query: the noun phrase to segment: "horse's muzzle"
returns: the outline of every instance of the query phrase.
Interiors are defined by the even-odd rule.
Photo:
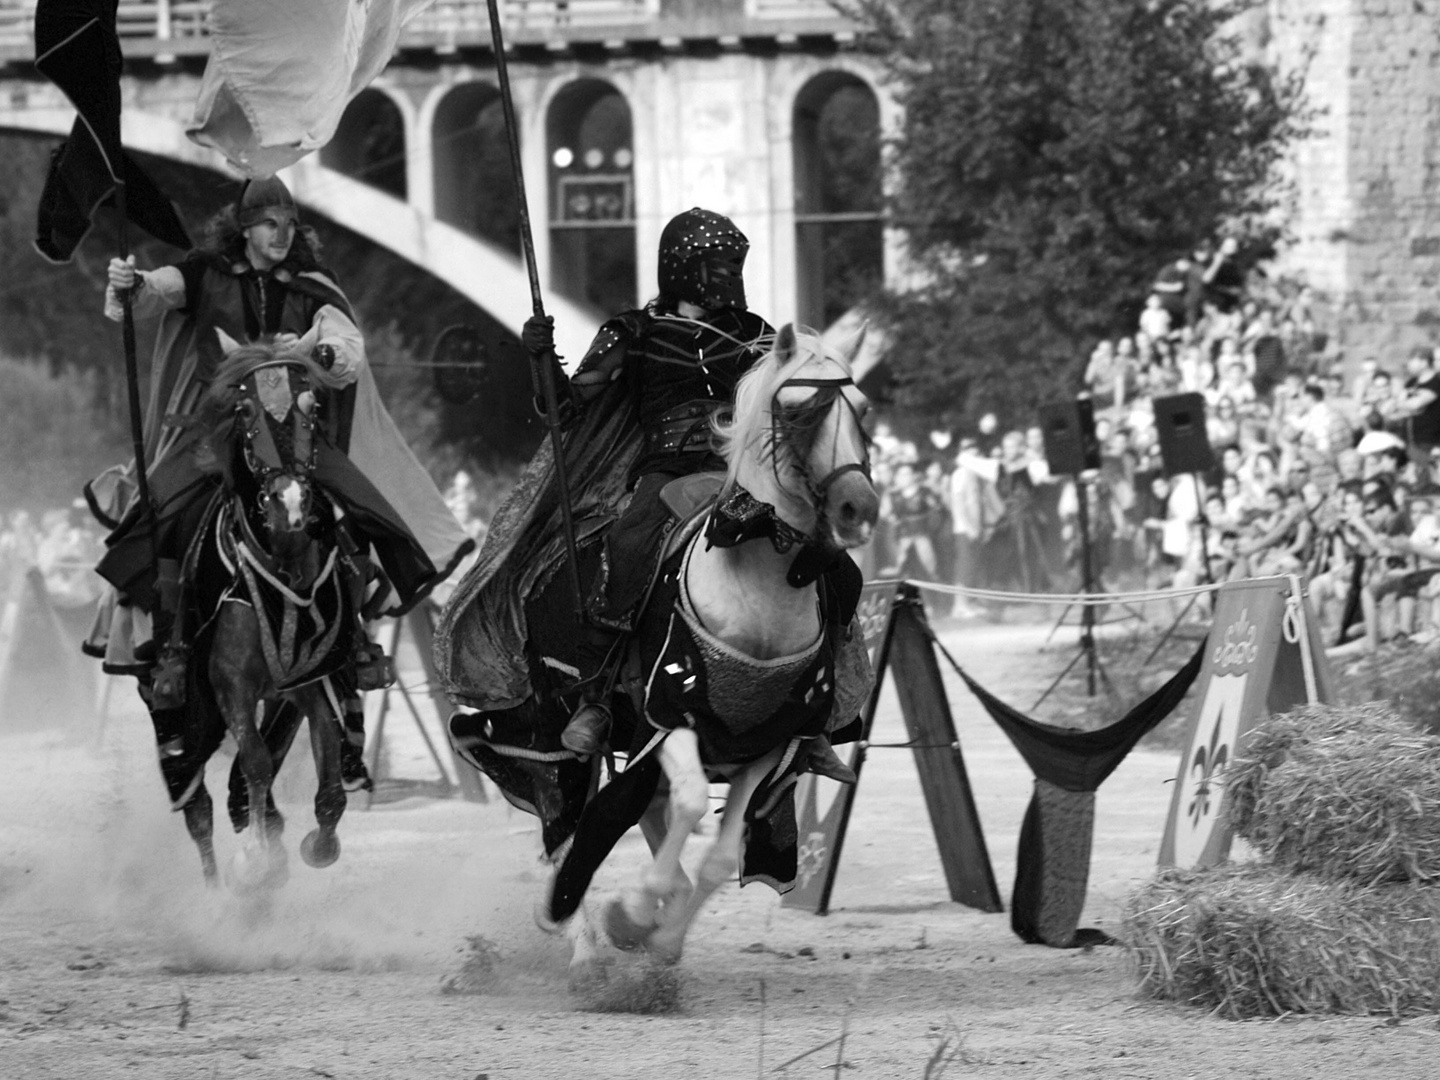
[[[825,492],[825,519],[829,523],[833,540],[838,547],[851,548],[865,544],[871,537],[878,518],[880,499],[871,482],[862,469],[857,468],[833,477]]]

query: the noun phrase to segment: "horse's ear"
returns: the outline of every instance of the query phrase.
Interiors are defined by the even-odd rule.
[[[230,336],[221,328],[217,326],[215,330],[224,356],[229,356],[241,347],[240,343]]]
[[[787,322],[776,335],[774,349],[778,362],[782,365],[786,364],[793,358],[796,348],[796,339],[793,324]]]
[[[868,320],[862,323],[849,348],[846,359],[847,365],[852,367],[859,356],[869,328]]]

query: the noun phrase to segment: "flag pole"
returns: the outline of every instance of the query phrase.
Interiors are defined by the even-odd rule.
[[[487,0],[493,48],[517,203],[521,242],[528,275],[534,316],[541,317],[545,315],[527,203],[517,126],[497,0]],[[545,420],[551,443],[568,560],[570,581],[578,614],[583,615],[585,608],[579,573],[575,534],[555,379],[555,361],[553,349],[545,353],[530,353],[532,383],[545,408]]]
[[[128,406],[135,466],[138,504],[142,516],[155,513],[150,498],[144,439],[142,406],[140,396],[132,288],[117,291],[122,307],[122,342],[125,362]],[[121,175],[115,177],[114,200],[119,219],[118,238],[119,257],[124,261],[129,258],[128,215],[123,158],[120,164]],[[152,571],[158,580],[160,575],[158,549],[157,523],[152,523],[149,547]]]
[[[127,392],[133,452],[136,465],[137,495],[142,507],[149,507],[149,491],[145,457],[143,422],[139,386],[136,340],[132,302],[133,288],[117,291],[122,305],[122,339],[126,372]],[[116,178],[114,197],[119,220],[118,245],[120,259],[127,260],[129,256],[128,223],[125,179]]]

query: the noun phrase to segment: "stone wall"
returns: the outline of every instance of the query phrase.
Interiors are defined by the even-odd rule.
[[[1291,241],[1282,261],[1283,269],[1307,280],[1331,301],[1336,334],[1348,365],[1370,356],[1396,367],[1409,347],[1418,343],[1440,343],[1440,0],[1268,0],[1267,44],[1272,60],[1287,69],[1304,71],[1314,131],[1294,154],[1291,173],[1296,195]]]

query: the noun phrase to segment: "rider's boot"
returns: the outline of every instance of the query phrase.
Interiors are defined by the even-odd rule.
[[[340,522],[337,537],[354,571],[347,575],[353,609],[356,613],[356,643],[352,655],[352,665],[358,691],[383,690],[394,684],[396,678],[393,661],[369,635],[367,621],[378,616],[378,610],[389,590],[388,583],[368,555],[367,549],[353,538],[346,518]]]
[[[854,784],[858,778],[856,772],[841,759],[826,736],[821,735],[806,741],[804,753],[803,770],[846,784]]]
[[[152,670],[138,677],[138,690],[149,711],[155,732],[158,754],[163,764],[165,759],[182,755],[184,750],[185,709],[181,707],[157,705],[156,701]]]
[[[560,737],[562,746],[582,757],[590,757],[599,751],[606,743],[612,724],[612,715],[607,703],[598,699],[584,699],[576,710]]]
[[[344,701],[343,731],[340,758],[342,786],[348,792],[373,790],[373,782],[364,761],[365,737],[363,703],[357,695]]]

